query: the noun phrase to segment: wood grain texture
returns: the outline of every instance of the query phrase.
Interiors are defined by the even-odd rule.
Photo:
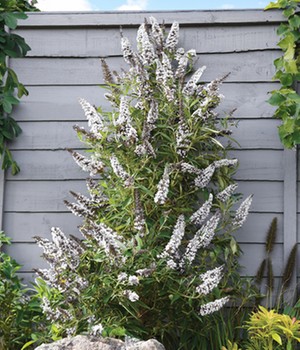
[[[76,181],[8,181],[6,181],[6,193],[4,205],[5,212],[58,212],[66,210],[63,201],[65,199],[73,199],[69,192],[71,190],[76,192],[87,193],[85,181],[81,180]],[[282,213],[283,209],[283,182],[239,181],[239,192],[243,193],[245,197],[254,193],[253,203],[251,207],[251,212],[261,212]]]
[[[105,89],[98,86],[29,86],[29,95],[22,98],[22,103],[16,106],[13,111],[14,118],[19,121],[74,120],[84,120],[84,114],[78,102],[78,98],[84,98],[96,106],[100,106],[106,111],[111,110],[110,104],[104,97]],[[221,116],[226,114],[236,108],[235,116],[240,119],[247,118],[270,118],[273,114],[275,109],[266,102],[269,97],[269,92],[280,87],[278,83],[229,83],[225,82],[220,88],[220,92],[225,96],[217,110]]]
[[[118,56],[122,55],[120,40],[120,30],[118,26],[114,28],[105,28],[101,29],[89,28],[64,28],[26,29],[13,31],[24,38],[31,48],[27,56],[32,57],[89,57],[108,56]],[[185,27],[180,29],[179,47],[192,48],[198,53],[238,52],[271,49],[277,49],[277,44],[276,25],[247,25],[243,26]],[[136,45],[136,28],[124,29],[123,34],[128,37],[134,49]]]
[[[168,25],[176,21],[183,25],[208,25],[236,23],[238,24],[245,23],[251,23],[255,24],[262,23],[278,23],[285,20],[280,11],[273,10],[265,12],[261,9],[249,10],[209,10],[201,11],[197,10],[185,11],[157,11],[125,12],[93,12],[89,13],[71,12],[63,12],[65,13],[53,12],[29,13],[27,21],[21,21],[18,27],[36,27],[75,26],[94,27],[117,26],[138,26],[143,22],[145,17],[154,16],[160,22],[164,21]]]
[[[90,85],[103,84],[103,79],[102,72],[100,68],[100,62],[98,58],[33,58],[28,57],[20,59],[11,59],[11,68],[16,71],[20,80],[26,85]],[[218,77],[231,73],[227,80],[229,82],[271,82],[275,72],[273,62],[280,55],[280,51],[262,51],[235,53],[211,54],[201,54],[195,65],[195,69],[204,65],[208,67],[202,77],[204,82],[210,81]],[[128,66],[121,57],[108,57],[107,62],[112,70],[120,71],[121,68],[127,70]]]
[[[27,122],[20,122],[19,124],[23,131],[22,134],[9,146],[13,150],[55,150],[69,148],[84,148],[85,144],[78,140],[76,133],[73,129],[75,122],[62,122],[54,121],[52,122],[35,122],[31,123]],[[233,144],[233,147],[245,149],[283,149],[277,134],[277,125],[279,125],[279,121],[273,119],[269,120],[262,119],[258,120],[246,119],[239,121],[237,128],[233,127],[230,129],[233,131],[232,136],[239,144]],[[219,140],[224,144],[227,144],[227,139],[223,138]],[[86,122],[79,122],[79,125],[86,126]]]

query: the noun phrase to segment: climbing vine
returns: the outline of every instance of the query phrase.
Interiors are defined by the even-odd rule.
[[[9,149],[7,143],[15,138],[21,133],[21,129],[15,120],[11,116],[13,106],[19,104],[20,99],[23,95],[27,95],[28,92],[22,83],[20,83],[16,74],[7,64],[9,57],[14,58],[24,57],[30,49],[23,38],[18,35],[10,32],[17,27],[17,20],[28,18],[24,11],[36,11],[35,5],[36,1],[18,0],[0,0],[0,157],[2,160],[2,170],[10,168],[13,175],[17,174],[20,170]]]
[[[300,8],[300,0],[277,0],[276,2],[272,2],[264,9],[282,9],[284,17],[288,20],[280,25],[277,30],[277,34],[281,37],[278,46],[283,50],[283,55],[274,61],[276,72],[274,79],[279,80],[281,84],[280,88],[271,92],[272,95],[268,101],[272,105],[277,107],[274,116],[282,120],[282,124],[278,128],[280,139],[285,148],[291,148],[300,143],[300,96],[297,92],[297,83],[300,79],[300,16],[299,12]]]

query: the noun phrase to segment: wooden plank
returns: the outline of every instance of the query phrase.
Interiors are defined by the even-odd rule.
[[[55,150],[69,148],[83,148],[84,144],[79,141],[73,128],[74,122],[60,122],[55,121],[51,122],[20,122],[19,124],[24,132],[9,146],[13,150],[19,150],[46,149]],[[249,149],[282,149],[282,146],[278,138],[276,126],[279,124],[279,121],[274,119],[266,120],[263,119],[259,120],[254,119],[250,120],[240,120],[237,128],[231,128],[233,132],[232,136],[240,145],[232,145],[236,148]],[[224,144],[228,141],[224,138],[219,140]],[[86,126],[86,122],[79,122],[79,125]]]
[[[285,168],[284,177],[284,249],[283,256],[284,266],[286,266],[290,253],[292,249],[297,242],[297,149],[291,150],[284,150],[284,170]],[[295,290],[297,281],[296,276],[296,272],[294,272],[290,283],[289,290],[286,291],[285,295],[286,301],[291,301]]]
[[[3,214],[4,200],[5,182],[5,173],[1,168],[0,170],[0,231],[3,230]]]
[[[38,236],[50,238],[50,231],[51,227],[60,227],[65,234],[73,234],[80,238],[81,236],[77,227],[82,223],[82,219],[68,212],[46,213],[29,213],[11,212],[5,213],[4,220],[4,228],[9,236],[15,242],[33,242],[32,236]],[[240,229],[234,234],[239,243],[264,243],[269,226],[274,217],[278,217],[278,230],[276,242],[281,244],[283,241],[283,218],[282,214],[264,213],[250,213],[247,220],[241,229]]]
[[[7,175],[7,179],[16,181],[23,180],[67,180],[86,179],[87,173],[81,170],[68,152],[64,150],[52,151],[43,150],[41,151],[29,151],[13,151],[13,156],[21,168],[21,172],[14,176],[9,173]],[[229,153],[231,158],[237,158],[239,161],[239,166],[234,178],[238,180],[270,180],[283,181],[283,152],[279,150],[236,150]]]
[[[82,120],[85,118],[82,110],[78,102],[79,97],[87,99],[90,103],[101,107],[105,110],[111,110],[110,104],[104,97],[105,89],[97,86],[29,86],[29,96],[22,97],[22,103],[15,107],[13,113],[14,118],[19,121],[33,120],[37,121],[42,120]],[[273,115],[275,108],[266,103],[270,91],[280,88],[278,83],[229,83],[225,82],[220,88],[220,92],[225,96],[217,110],[221,116],[231,111],[235,108],[237,109],[234,115],[238,118],[249,118],[256,117],[269,118]]]
[[[66,210],[63,201],[65,199],[72,200],[72,196],[68,193],[71,190],[78,192],[86,193],[85,181],[76,181],[7,181],[6,188],[5,204],[4,208],[5,212],[57,212]],[[251,212],[258,212],[281,213],[283,210],[283,182],[277,182],[239,181],[238,192],[244,193],[244,198],[250,194],[254,194],[253,203],[251,207]]]
[[[13,31],[17,34],[25,38],[32,50],[26,55],[32,57],[90,57],[109,56],[115,56],[122,55],[120,40],[120,31],[119,27],[98,29],[92,28],[58,28],[53,28],[25,29]],[[193,48],[198,53],[212,53],[249,51],[271,49],[276,49],[278,40],[276,32],[277,25],[261,25],[235,26],[195,27],[185,27],[180,30],[180,35],[178,47]],[[136,36],[137,28],[132,29],[124,29],[124,36],[128,37],[131,42],[134,50],[136,46]]]
[[[18,59],[12,59],[11,62],[12,69],[16,71],[20,80],[26,85],[90,85],[103,84],[103,77],[98,58],[38,58],[29,57]],[[203,75],[203,81],[206,82],[225,75],[231,73],[226,82],[271,82],[274,74],[274,68],[273,61],[280,55],[280,51],[271,51],[262,51],[235,53],[211,54],[201,54],[195,65],[195,68],[204,65],[208,67]],[[121,57],[108,57],[107,62],[112,70],[120,71],[121,68],[127,70],[128,66]]]
[[[78,226],[82,223],[82,219],[74,215],[70,212],[59,212],[57,213],[5,213],[4,220],[4,228],[10,238],[11,237],[13,242],[34,242],[32,237],[37,236],[45,237],[49,239],[51,236],[50,231],[52,227],[60,227],[65,234],[72,234],[82,238],[78,228]]]
[[[268,230],[272,221],[276,216],[277,220],[277,230],[276,243],[283,243],[283,214],[273,213],[249,213],[247,220],[244,224],[234,235],[239,243],[259,243],[263,244],[265,243]],[[247,248],[244,249],[247,250]]]
[[[234,174],[234,178],[238,180],[271,180],[282,181],[284,169],[283,164],[283,151],[279,150],[236,150],[229,153],[230,157],[238,159],[239,163],[238,169],[235,175]]]
[[[264,12],[260,9],[252,10],[210,10],[202,11],[198,10],[186,11],[166,11],[116,12],[94,12],[90,13],[70,12],[52,12],[28,13],[28,20],[20,22],[19,27],[28,27],[81,26],[103,27],[108,26],[137,26],[143,23],[145,17],[153,16],[160,22],[164,21],[168,25],[176,21],[183,25],[216,24],[245,23],[251,23],[255,24],[262,23],[278,23],[285,20],[280,11],[273,10]]]
[[[23,182],[7,181],[6,186],[6,194],[4,208],[5,211],[37,212],[58,212],[67,210],[63,202],[66,199],[71,201],[74,199],[69,192],[71,190],[76,192],[85,193],[87,192],[85,181],[58,181],[52,182],[48,181]]]
[[[22,266],[21,271],[30,271],[34,268],[47,268],[48,266],[44,259],[41,257],[42,253],[42,249],[38,247],[35,243],[14,243],[10,246],[6,247],[6,251],[13,257],[17,259]],[[265,255],[265,248],[263,244],[246,244],[248,245],[241,244],[241,248],[244,252],[240,259],[240,264],[246,268],[241,271],[242,275],[255,276],[260,263],[264,259]],[[274,250],[272,253],[272,260],[273,264],[274,276],[281,276],[283,265],[282,267],[283,249],[282,244],[275,244]]]

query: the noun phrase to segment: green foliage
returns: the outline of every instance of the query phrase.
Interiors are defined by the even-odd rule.
[[[246,346],[246,350],[260,350],[264,349],[269,350],[279,350],[281,349],[292,350],[296,348],[296,344],[300,342],[300,321],[287,315],[278,313],[273,310],[269,311],[260,305],[258,312],[253,312],[245,327],[249,334],[249,340]]]
[[[195,50],[177,49],[179,30],[175,22],[167,36],[155,19],[151,18],[151,24],[145,23],[138,30],[138,52],[133,52],[127,38],[122,38],[123,55],[130,71],[112,74],[104,60],[102,64],[108,92],[105,96],[113,107],[107,111],[92,106],[84,100],[80,101],[88,120],[89,131],[75,125],[79,136],[89,147],[90,158],[70,150],[76,162],[98,180],[87,180],[90,198],[71,191],[78,203],[66,202],[67,207],[75,214],[85,219],[80,229],[84,241],[72,236],[68,239],[59,228],[52,228],[52,241],[37,236],[37,241],[44,251],[43,257],[51,264],[48,270],[39,270],[37,289],[45,313],[51,322],[50,332],[53,339],[85,332],[120,337],[127,335],[145,339],[155,337],[164,343],[167,349],[204,350],[221,348],[224,338],[233,335],[225,333],[229,321],[241,318],[241,307],[253,299],[254,292],[248,280],[241,279],[238,258],[242,252],[232,233],[239,229],[245,220],[252,200],[251,195],[234,211],[242,195],[234,193],[237,187],[232,178],[236,170],[237,160],[227,159],[230,122],[226,116],[217,116],[214,111],[221,99],[219,87],[224,78],[215,80],[205,85],[198,83],[205,67],[201,67],[191,76]],[[228,313],[221,314],[219,310],[229,300],[234,308]]]
[[[299,8],[300,0],[277,0],[276,2],[272,2],[264,9],[283,9],[283,15],[287,18],[287,22],[282,23],[277,30],[277,33],[281,38],[277,45],[283,50],[283,56],[278,58],[273,62],[276,68],[276,72],[274,79],[279,80],[282,86],[279,90],[272,91],[272,95],[268,101],[273,106],[277,107],[274,116],[283,121],[279,128],[279,134],[282,144],[287,148],[291,148],[300,143],[300,96],[296,90],[297,83],[300,79],[300,21]]]
[[[22,284],[20,279],[17,274],[21,266],[17,262],[4,252],[0,251],[0,335],[0,350],[20,350],[23,344],[33,338],[32,335],[36,329],[35,325],[38,324],[42,317],[39,300],[34,297],[30,297],[29,290]],[[6,237],[2,231],[0,233],[0,250],[4,244],[10,244],[10,239]]]
[[[24,11],[35,11],[34,1],[31,3],[25,0],[1,0],[0,3],[0,158],[2,158],[2,169],[6,169],[10,168],[13,175],[19,173],[19,167],[13,158],[6,143],[11,141],[21,133],[21,129],[13,118],[10,116],[14,106],[18,104],[21,97],[28,94],[26,88],[19,81],[15,72],[7,66],[7,57],[17,58],[24,57],[30,48],[25,42],[23,38],[18,35],[10,32],[17,27],[17,20],[28,18]]]

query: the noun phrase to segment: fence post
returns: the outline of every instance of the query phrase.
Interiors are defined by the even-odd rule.
[[[297,149],[293,149],[291,150],[285,149],[283,154],[284,158],[284,211],[283,216],[284,216],[283,239],[283,266],[285,267],[287,263],[290,253],[292,249],[297,242]],[[284,297],[285,301],[292,303],[296,296],[297,274],[297,262],[296,267],[293,272],[290,283],[289,287],[286,291]]]

